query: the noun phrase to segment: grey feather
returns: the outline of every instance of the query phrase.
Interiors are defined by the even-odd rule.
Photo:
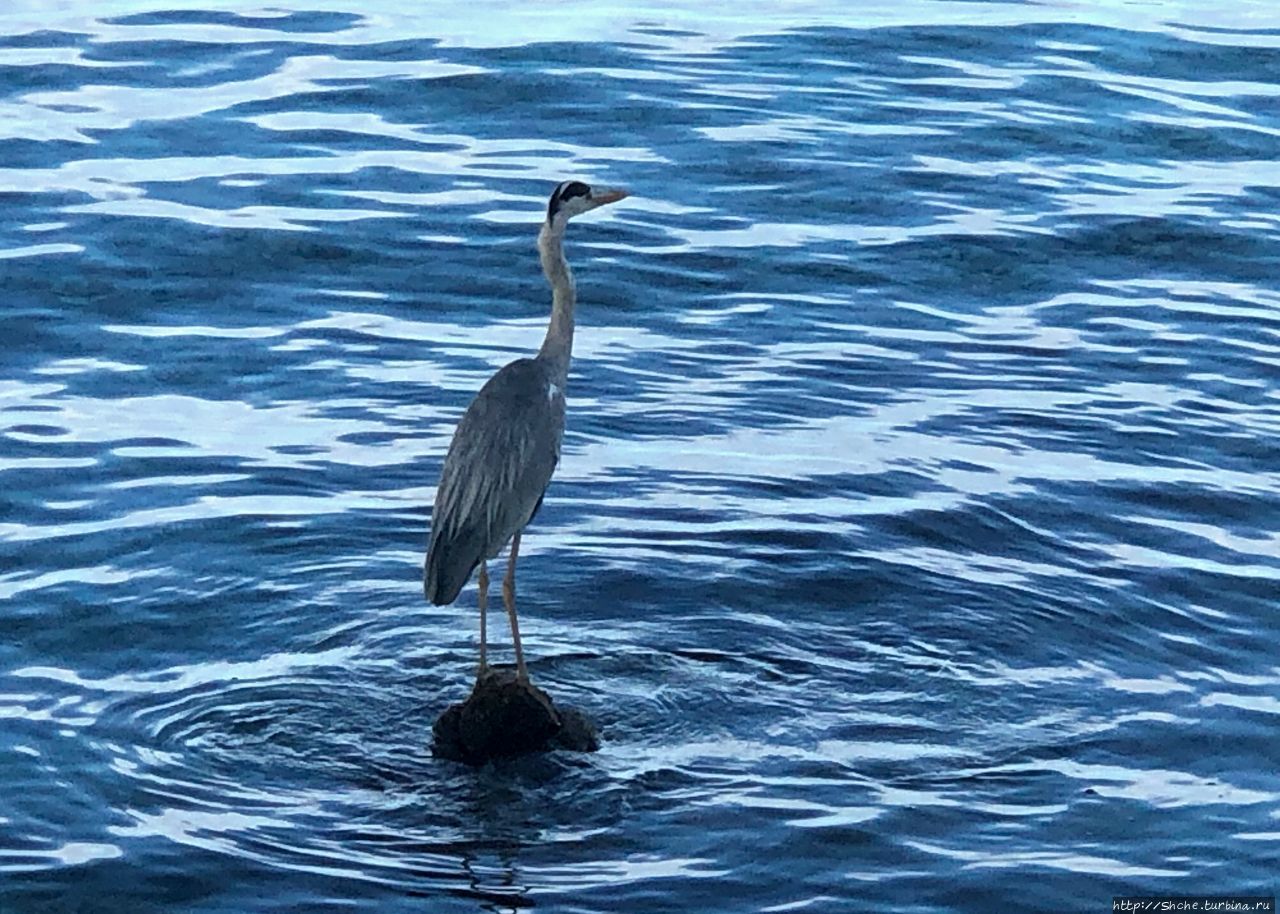
[[[536,512],[558,461],[564,424],[563,380],[542,360],[525,358],[509,363],[489,380],[473,400],[458,425],[444,463],[433,509],[431,537],[424,568],[424,592],[429,601],[440,606],[454,601],[480,561],[495,557]]]

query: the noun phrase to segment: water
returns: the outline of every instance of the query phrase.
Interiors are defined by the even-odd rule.
[[[264,9],[215,0],[174,11],[135,0],[89,5],[10,0],[0,15],[0,202],[0,911],[34,911],[892,911],[1109,911],[1113,893],[1273,892],[1280,859],[1279,676],[1275,606],[1280,576],[1280,168],[1280,18],[1268,3],[1048,5],[906,2],[875,6],[744,3],[684,11],[603,3],[560,9],[471,4],[465,18],[388,2]],[[547,194],[566,177],[630,187],[633,197],[570,227],[581,305],[564,459],[521,556],[522,625],[535,679],[602,725],[603,751],[471,770],[429,757],[430,723],[467,689],[475,658],[474,589],[450,608],[425,605],[418,580],[435,480],[456,417],[490,371],[539,344],[549,305],[532,242]]]

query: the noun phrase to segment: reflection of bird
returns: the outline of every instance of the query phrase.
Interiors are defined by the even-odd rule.
[[[431,537],[424,568],[425,598],[437,605],[451,604],[479,565],[480,653],[479,676],[486,672],[487,559],[495,558],[510,539],[512,546],[502,593],[511,625],[519,680],[528,682],[516,615],[514,576],[521,532],[537,511],[559,458],[564,422],[565,392],[574,328],[575,286],[563,250],[564,231],[570,218],[627,196],[623,190],[594,190],[578,180],[561,183],[553,192],[538,240],[542,267],[553,292],[552,313],[545,339],[536,358],[521,358],[503,367],[483,386],[460,420],[444,462],[433,509]]]

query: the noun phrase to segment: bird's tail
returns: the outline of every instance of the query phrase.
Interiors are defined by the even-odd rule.
[[[469,543],[454,541],[449,538],[433,535],[424,564],[423,582],[425,599],[435,605],[446,605],[455,601],[479,562],[478,551],[466,547]]]

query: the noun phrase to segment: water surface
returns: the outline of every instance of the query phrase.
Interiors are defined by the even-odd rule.
[[[682,11],[601,3],[560,10],[478,3],[465,18],[394,4],[62,4],[17,0],[0,15],[0,695],[0,910],[9,911],[905,911],[1106,911],[1115,893],[1272,892],[1280,858],[1278,587],[1280,583],[1280,168],[1280,19],[1267,3],[1032,6],[1023,3],[759,4]],[[570,227],[581,302],[563,461],[521,555],[521,623],[535,679],[600,722],[604,749],[470,770],[429,757],[431,721],[466,690],[475,660],[474,590],[450,608],[424,604],[418,579],[436,476],[460,410],[492,370],[538,346],[550,304],[532,243],[549,191],[567,177],[630,188],[633,196]]]

